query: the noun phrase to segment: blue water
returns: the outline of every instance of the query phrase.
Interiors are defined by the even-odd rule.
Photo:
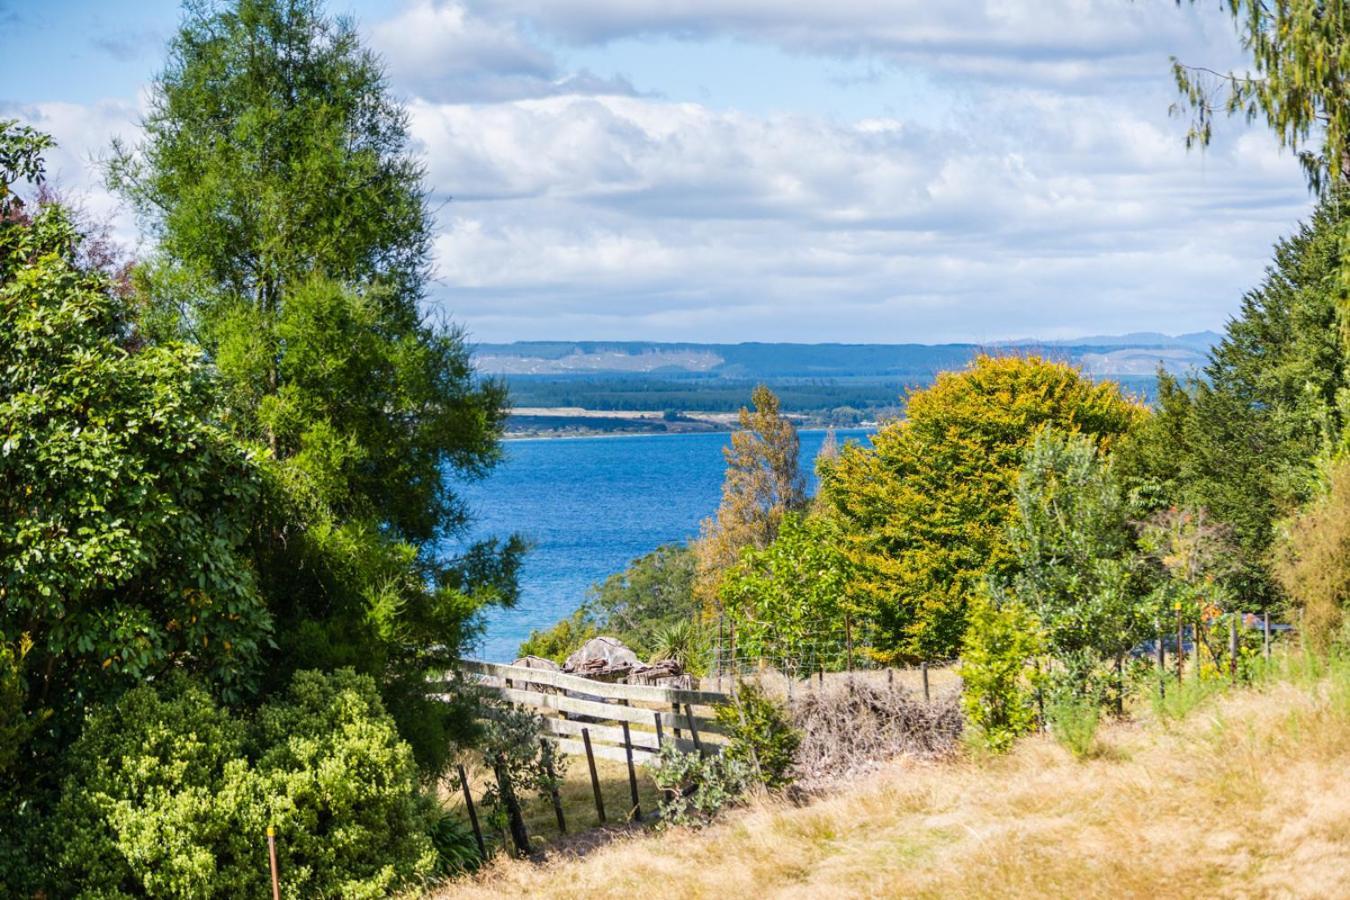
[[[589,586],[624,568],[633,559],[671,541],[682,541],[697,535],[700,521],[713,514],[719,501],[725,463],[721,450],[730,441],[727,433],[518,440],[505,442],[506,459],[488,478],[461,490],[474,513],[473,537],[522,533],[534,543],[523,566],[520,601],[513,609],[493,609],[488,616],[486,633],[477,651],[485,660],[510,661],[529,632],[568,616],[584,601]],[[802,431],[801,436],[803,470],[812,473],[812,462],[826,434],[822,431]],[[851,438],[866,441],[868,431],[842,429],[836,433],[841,444]]]

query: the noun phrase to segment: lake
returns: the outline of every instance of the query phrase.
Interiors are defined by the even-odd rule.
[[[531,630],[546,627],[571,614],[585,599],[588,588],[659,545],[696,536],[700,521],[716,512],[725,466],[722,449],[729,444],[730,433],[512,440],[504,443],[506,458],[486,480],[460,488],[474,513],[472,538],[520,532],[534,543],[523,567],[520,602],[511,610],[493,609],[488,613],[486,634],[476,652],[487,661],[510,661]],[[813,461],[824,439],[825,431],[801,431],[802,463],[814,490]],[[867,439],[869,431],[842,429],[836,432],[839,441]]]

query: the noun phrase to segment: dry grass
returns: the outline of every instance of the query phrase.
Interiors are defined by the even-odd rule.
[[[940,763],[897,762],[842,793],[797,809],[764,801],[703,832],[650,833],[619,838],[580,857],[557,852],[542,862],[498,861],[478,877],[443,890],[434,896],[626,897],[653,893],[664,897],[796,897],[835,896],[976,897],[1257,896],[1350,897],[1350,783],[1343,774],[1350,759],[1350,675],[1297,685],[1287,681],[1209,699],[1179,723],[1149,717],[1103,729],[1103,755],[1080,763],[1047,738],[1027,739],[1007,757]]]

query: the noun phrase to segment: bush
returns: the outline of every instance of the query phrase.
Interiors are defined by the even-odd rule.
[[[181,679],[160,690],[147,686],[128,692],[116,704],[95,711],[72,750],[53,826],[62,837],[57,893],[114,896],[216,897],[265,896],[269,887],[265,832],[275,825],[282,891],[289,896],[380,897],[434,873],[437,863],[429,802],[420,796],[412,753],[381,706],[373,680],[347,671],[328,675],[299,672],[285,696],[263,707],[254,721],[244,721],[218,706],[200,687]]]
[[[732,702],[719,705],[716,710],[716,721],[725,729],[730,740],[723,754],[727,759],[745,765],[759,783],[772,790],[784,788],[793,781],[792,770],[795,754],[801,742],[801,733],[793,727],[788,712],[784,706],[766,695],[760,687],[752,683],[744,682],[739,685]]]
[[[998,599],[986,593],[977,595],[970,607],[970,620],[965,642],[961,675],[964,682],[963,707],[979,741],[988,749],[998,753],[1008,749],[1017,737],[1031,730],[1035,722],[1033,677],[1028,673],[1027,661],[1040,650],[1039,624],[1026,608],[1008,598]]]
[[[1276,549],[1275,574],[1282,587],[1302,610],[1302,628],[1310,646],[1319,653],[1325,653],[1342,630],[1346,608],[1350,601],[1350,459],[1337,463],[1332,469],[1327,492],[1293,517]]]
[[[1059,743],[1080,759],[1093,755],[1096,750],[1096,736],[1100,720],[1101,700],[1095,695],[1066,694],[1051,703],[1047,711],[1047,720],[1052,734]]]
[[[658,805],[660,820],[667,826],[702,826],[713,820],[724,808],[737,802],[751,782],[752,775],[745,762],[722,755],[711,755],[705,758],[698,753],[682,753],[671,742],[662,746],[656,763],[651,768],[653,779],[663,795]]]

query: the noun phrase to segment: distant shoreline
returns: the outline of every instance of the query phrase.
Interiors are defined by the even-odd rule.
[[[512,411],[503,440],[652,436],[674,436],[695,434],[728,433],[735,429],[739,413],[681,412],[677,418],[668,418],[660,411],[598,410],[570,407],[566,408],[522,408]],[[802,431],[822,431],[829,428],[866,430],[877,428],[877,423],[870,421],[833,425],[808,416],[789,416]]]

